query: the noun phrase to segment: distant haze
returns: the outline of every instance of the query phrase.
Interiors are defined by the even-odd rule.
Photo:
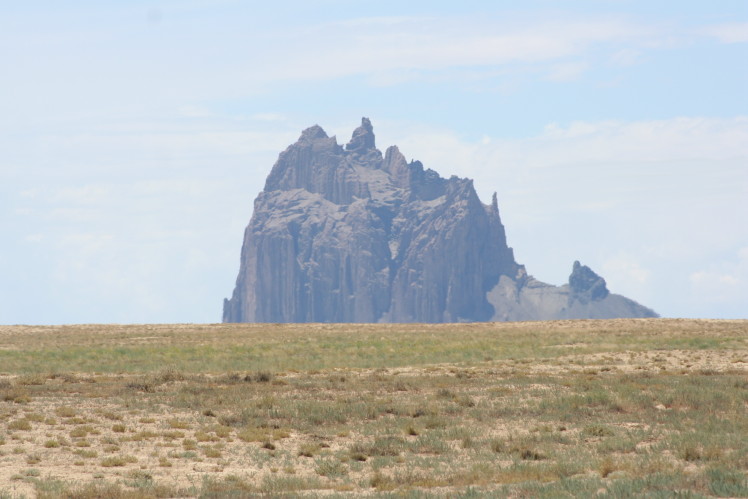
[[[496,190],[509,246],[537,279],[556,284],[567,282],[570,262],[579,259],[605,277],[609,289],[648,305],[665,317],[747,318],[748,307],[748,8],[745,2],[489,2],[378,2],[371,4],[325,0],[318,2],[125,2],[20,2],[4,6],[0,22],[0,48],[3,64],[0,118],[0,323],[220,322],[220,300],[233,290],[242,238],[255,198],[280,151],[297,139],[300,131],[316,123],[345,143],[363,115],[377,124],[379,144],[396,144],[407,159],[418,159],[444,176],[472,177],[484,204]]]

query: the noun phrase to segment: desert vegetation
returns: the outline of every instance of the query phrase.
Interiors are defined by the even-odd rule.
[[[525,497],[631,496],[748,497],[748,321],[632,320],[440,325],[176,325],[0,327],[0,497],[207,497],[302,496]]]

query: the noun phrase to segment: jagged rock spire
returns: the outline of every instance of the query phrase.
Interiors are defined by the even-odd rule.
[[[497,194],[495,191],[492,196],[491,208],[492,212],[496,213],[497,215],[499,212]]]
[[[323,138],[328,138],[326,132],[318,125],[314,125],[308,128],[303,131],[299,140],[301,141],[306,140],[313,140]]]
[[[375,148],[375,137],[372,125],[369,119],[363,116],[361,123],[362,125],[355,129],[349,142],[346,146],[346,151],[357,152],[364,152]]]
[[[572,272],[569,278],[569,285],[574,297],[579,299],[584,302],[601,300],[607,297],[609,293],[607,288],[605,279],[598,275],[587,266],[581,265],[579,261],[574,261]]]

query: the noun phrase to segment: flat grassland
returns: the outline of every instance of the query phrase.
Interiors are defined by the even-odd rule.
[[[538,497],[748,497],[748,321],[629,319],[624,320],[426,325],[332,325],[328,324],[0,326],[0,497],[253,497],[257,496]]]

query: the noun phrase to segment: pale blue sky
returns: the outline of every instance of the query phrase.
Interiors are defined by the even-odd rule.
[[[258,2],[221,1],[3,2],[0,14],[0,323],[165,322],[214,322],[220,320],[222,299],[231,293],[238,268],[242,233],[251,215],[252,203],[279,152],[315,122],[345,143],[363,115],[372,118],[380,149],[396,143],[404,154],[442,173],[473,178],[484,203],[496,190],[508,238],[517,258],[537,278],[557,285],[565,282],[576,258],[604,276],[613,292],[624,294],[667,316],[747,318],[748,312],[748,5],[745,1],[411,2],[378,1]]]

